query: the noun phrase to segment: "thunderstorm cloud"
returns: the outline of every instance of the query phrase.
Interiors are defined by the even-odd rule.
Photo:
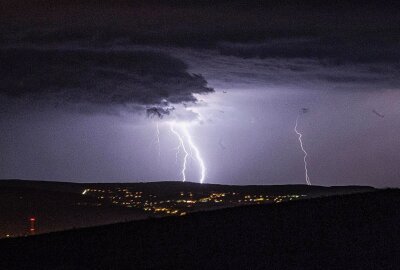
[[[193,94],[211,93],[213,89],[207,86],[207,82],[200,74],[189,74],[187,65],[182,61],[165,53],[146,51],[136,51],[64,50],[4,49],[0,52],[0,75],[1,79],[0,90],[0,97],[9,102],[2,102],[3,110],[10,104],[24,104],[28,106],[37,103],[59,107],[80,104],[94,106],[101,109],[117,106],[146,108],[153,105],[162,108],[158,111],[163,113],[171,110],[165,105],[192,102],[197,101]]]
[[[321,36],[310,38],[269,38],[262,42],[250,42],[244,43],[222,42],[217,46],[221,54],[235,56],[243,58],[296,58],[321,60],[326,64],[334,65],[350,63],[398,63],[400,60],[400,53],[398,49],[398,43],[388,38],[377,36],[371,38],[367,36],[361,39],[345,36],[336,35],[328,37]]]

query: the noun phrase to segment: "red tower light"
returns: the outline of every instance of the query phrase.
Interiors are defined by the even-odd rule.
[[[30,219],[29,217],[30,225],[30,234],[35,234],[36,229],[35,226],[36,219],[35,217],[31,217]]]

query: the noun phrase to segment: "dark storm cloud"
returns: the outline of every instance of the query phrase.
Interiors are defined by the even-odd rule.
[[[323,90],[330,90],[336,92],[344,91],[348,92],[369,91],[382,91],[386,89],[398,89],[400,85],[400,71],[398,63],[384,63],[380,62],[372,63],[352,63],[330,64],[325,61],[309,58],[286,58],[280,57],[262,58],[246,58],[235,56],[230,56],[222,55],[216,51],[207,50],[198,55],[194,54],[190,55],[190,51],[182,59],[196,67],[195,71],[204,75],[212,86],[220,90],[229,90],[230,88],[243,89],[270,89],[274,87],[294,89]]]
[[[343,75],[345,74],[338,75],[332,74],[318,75],[318,73],[316,77],[322,80],[327,82],[340,84],[353,83],[366,83],[371,84],[381,82],[384,78],[375,77],[371,77],[371,75],[369,74],[364,74],[363,76],[351,75]]]
[[[7,43],[19,41],[41,44],[48,42],[84,41],[99,46],[105,43],[112,43],[116,40],[138,44],[165,45],[214,48],[218,42],[262,42],[268,38],[319,37],[340,37],[356,39],[360,37],[382,35],[394,38],[398,36],[398,26],[400,22],[399,10],[395,1],[352,1],[346,0],[326,2],[285,0],[261,1],[226,0],[218,1],[186,1],[164,0],[138,1],[134,0],[112,1],[108,0],[98,1],[36,1],[18,0],[16,1],[4,1],[0,5],[2,12],[0,19],[0,42]],[[363,50],[363,45],[356,48]],[[323,54],[323,48],[318,49]]]
[[[27,105],[38,102],[56,106],[72,104],[88,104],[105,107],[116,105],[163,105],[171,103],[196,102],[195,94],[208,93],[214,90],[207,86],[206,80],[200,75],[188,73],[186,64],[182,61],[163,53],[144,51],[124,52],[118,51],[56,50],[11,49],[2,49],[0,53],[0,94],[9,100],[24,101]]]
[[[167,115],[170,115],[170,112],[174,110],[174,107],[168,107],[166,108],[158,106],[154,106],[154,107],[147,108],[146,111],[147,117],[153,118],[154,117],[162,118]]]
[[[323,61],[327,64],[364,63],[398,63],[400,60],[400,53],[398,49],[400,45],[400,40],[386,39],[380,39],[379,34],[373,37],[364,36],[362,39],[355,39],[352,37],[341,37],[301,38],[269,39],[264,42],[254,43],[229,43],[227,42],[219,44],[218,48],[221,54],[246,58],[296,58],[315,59]]]

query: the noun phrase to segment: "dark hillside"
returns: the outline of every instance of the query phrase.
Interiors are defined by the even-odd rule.
[[[195,213],[180,217],[172,217],[139,221],[49,234],[25,238],[7,239],[0,240],[0,269],[178,269],[400,269],[400,251],[400,190],[382,190],[373,192],[296,201],[271,205],[258,205]]]
[[[8,233],[14,236],[23,235],[29,232],[29,218],[34,216],[37,220],[36,225],[36,232],[39,233],[91,226],[101,225],[137,219],[142,219],[147,217],[146,213],[137,209],[127,209],[104,203],[100,207],[94,198],[84,197],[80,194],[80,189],[75,189],[79,192],[73,192],[68,190],[64,191],[62,184],[58,190],[46,187],[41,187],[39,183],[37,187],[33,185],[11,186],[0,185],[0,238]]]
[[[128,188],[153,193],[161,193],[165,196],[179,192],[208,192],[212,191],[219,192],[227,192],[231,191],[242,192],[264,192],[276,195],[278,194],[297,193],[304,194],[315,197],[337,194],[355,193],[374,190],[374,188],[369,186],[318,186],[314,185],[310,186],[301,184],[295,185],[233,185],[211,184],[206,183],[202,184],[191,182],[170,181],[150,182],[135,182],[113,183],[81,183],[31,180],[7,179],[0,180],[0,188],[26,188],[47,191],[59,191],[71,193],[80,193],[87,188]]]
[[[337,194],[342,194],[372,191],[374,188],[361,186],[329,187],[297,185],[257,186],[237,186],[174,182],[132,183],[78,183],[18,180],[0,180],[0,238],[20,236],[29,233],[29,217],[36,217],[36,233],[42,233],[84,227],[101,225],[147,218],[147,217],[167,215],[167,211],[176,215],[183,213],[257,203],[271,203],[283,200],[299,199]],[[280,196],[292,195],[292,197],[281,198]],[[256,198],[263,201],[255,201]],[[163,212],[157,211],[162,208]]]

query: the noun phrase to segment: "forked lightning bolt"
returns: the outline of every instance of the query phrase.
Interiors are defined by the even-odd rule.
[[[205,165],[198,148],[193,141],[191,136],[185,124],[181,123],[180,124],[176,124],[177,123],[173,122],[171,123],[170,124],[170,129],[173,134],[178,138],[179,142],[179,147],[178,145],[176,156],[179,154],[180,149],[182,149],[184,154],[184,156],[181,173],[182,175],[182,182],[186,181],[187,157],[191,156],[185,146],[185,142],[185,138],[190,147],[190,151],[194,150],[195,158],[199,164],[200,172],[200,178],[198,182],[203,183],[205,179],[206,170]],[[177,125],[180,130],[182,131],[183,135],[183,137],[175,128],[176,125]]]
[[[174,129],[175,123],[170,123],[170,129],[173,134],[177,137],[179,141],[179,145],[177,149],[176,157],[176,161],[181,147],[184,153],[184,156],[181,173],[182,175],[182,182],[185,182],[186,180],[186,169],[187,159],[189,155],[185,147],[185,145],[183,139],[180,134]]]
[[[186,126],[183,124],[181,127],[184,133],[191,148],[194,150],[196,158],[198,161],[201,172],[200,178],[198,182],[203,183],[205,179],[205,175],[206,171],[205,165],[198,148],[194,143],[190,134]]]
[[[302,134],[297,130],[299,116],[297,116],[294,130],[295,132],[299,137],[298,137],[300,144],[301,150],[302,150],[304,154],[304,159],[303,157],[304,162],[305,174],[305,178],[307,185],[311,185],[310,179],[308,175],[307,163],[307,159],[306,161],[308,155],[303,146],[302,138]]]

